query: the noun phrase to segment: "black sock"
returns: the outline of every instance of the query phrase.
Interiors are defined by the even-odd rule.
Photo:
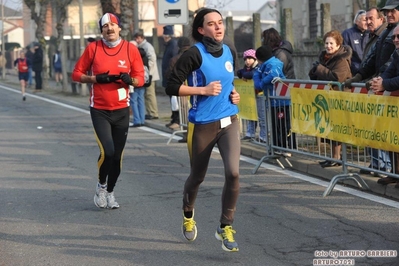
[[[187,218],[192,218],[193,214],[193,211],[187,211],[189,212],[184,212],[184,216]]]

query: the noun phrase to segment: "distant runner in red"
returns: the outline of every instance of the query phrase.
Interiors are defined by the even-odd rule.
[[[15,60],[14,63],[14,68],[15,66],[18,72],[18,77],[20,81],[21,87],[21,92],[23,101],[27,100],[26,99],[25,91],[27,82],[29,78],[29,67],[31,67],[31,63],[29,59],[25,56],[25,52],[21,50],[20,55],[20,57]]]

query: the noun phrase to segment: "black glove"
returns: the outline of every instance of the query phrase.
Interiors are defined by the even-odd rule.
[[[352,83],[356,83],[361,81],[362,79],[362,78],[361,74],[357,73],[353,78],[349,79],[348,79],[344,82],[344,86],[348,88],[351,88],[352,87]]]
[[[144,87],[149,87],[151,85],[152,79],[152,75],[149,75],[148,83],[147,81],[143,86]]]
[[[96,79],[97,83],[109,83],[114,82],[120,79],[119,75],[109,75],[109,70],[108,72],[96,75]]]
[[[243,74],[242,76],[242,74],[243,70],[241,69],[237,71],[237,77],[240,79],[242,79]]]
[[[313,63],[313,68],[317,67],[319,64],[319,63],[320,62],[316,61],[314,62]]]
[[[133,85],[133,81],[129,74],[124,72],[120,74],[120,78],[125,84],[129,85]]]

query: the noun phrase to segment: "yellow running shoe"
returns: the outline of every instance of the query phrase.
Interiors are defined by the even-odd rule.
[[[215,234],[216,239],[222,241],[222,249],[226,251],[233,252],[239,251],[238,245],[234,239],[234,235],[236,232],[237,231],[233,230],[232,226],[227,226],[224,228],[220,228],[220,226],[219,226],[216,231]]]
[[[184,215],[184,211],[183,213],[183,217],[182,232],[185,239],[189,241],[193,241],[196,239],[197,235],[197,230],[196,223],[194,220],[194,209],[193,211],[193,216],[190,218],[186,218]]]

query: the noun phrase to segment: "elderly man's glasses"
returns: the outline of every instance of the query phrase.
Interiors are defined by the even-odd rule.
[[[399,39],[399,34],[393,34],[392,36],[392,40]]]

